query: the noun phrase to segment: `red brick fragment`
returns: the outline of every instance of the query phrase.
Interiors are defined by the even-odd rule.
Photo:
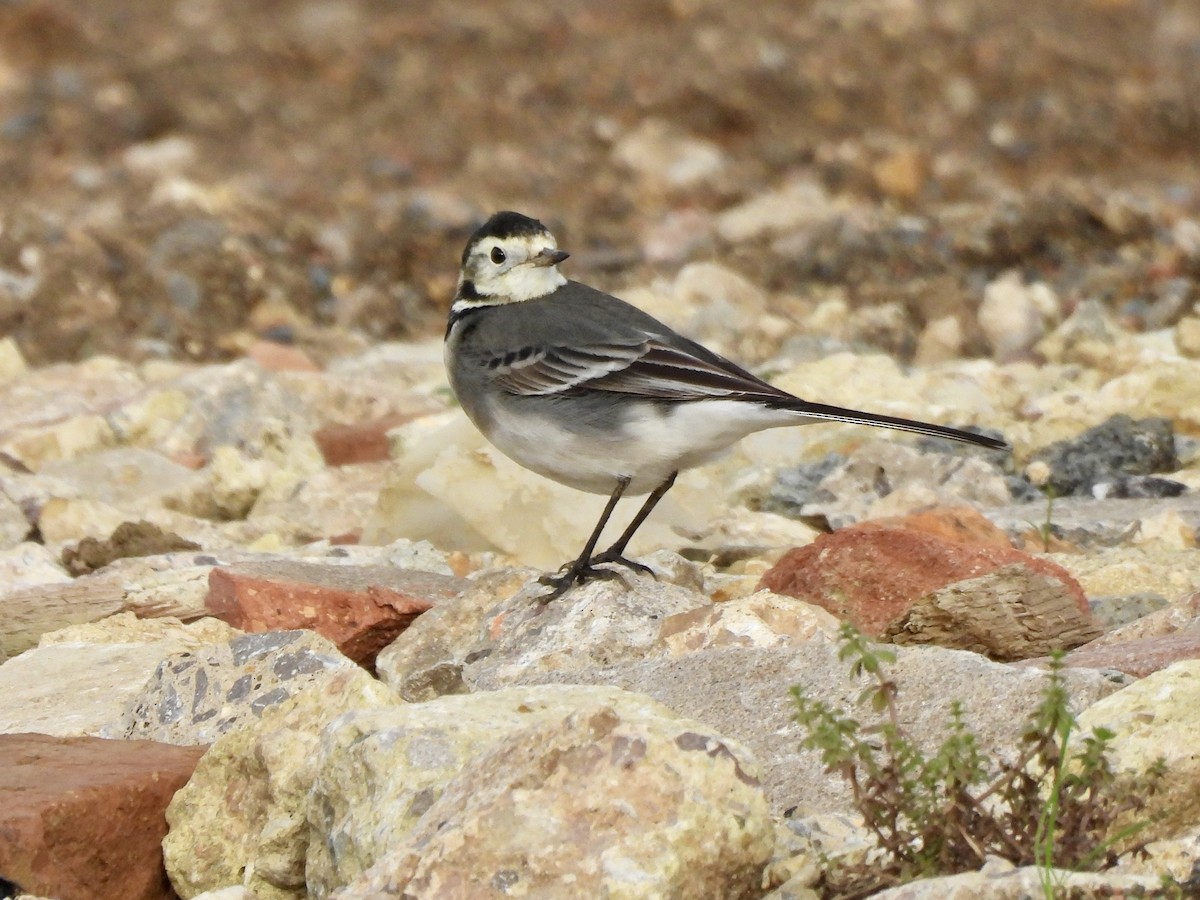
[[[3,814],[0,818],[0,873],[29,893],[66,900],[162,900],[175,897],[164,868],[161,845],[167,831],[165,810],[174,793],[186,783],[206,747],[183,747],[148,741],[123,741],[84,737],[54,737],[37,734],[0,734],[0,794],[3,798]]]
[[[892,623],[900,621],[919,600],[944,587],[989,573],[1008,565],[1019,563],[1032,571],[1061,581],[1082,614],[1090,616],[1086,596],[1076,581],[1059,565],[1012,548],[953,540],[928,532],[898,526],[852,527],[820,537],[811,544],[790,550],[761,578],[759,586],[818,605],[872,636],[884,635]]]
[[[250,632],[298,629],[312,629],[333,641],[345,655],[367,668],[373,668],[375,656],[409,626],[417,616],[437,603],[455,596],[469,584],[465,580],[441,574],[379,566],[350,566],[284,562],[244,563],[210,571],[209,593],[205,604],[211,613],[232,625]]]

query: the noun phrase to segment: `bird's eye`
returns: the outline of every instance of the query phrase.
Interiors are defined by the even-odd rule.
[[[490,253],[490,259],[494,264],[499,265],[505,261],[506,255],[504,251],[499,247],[493,247]]]

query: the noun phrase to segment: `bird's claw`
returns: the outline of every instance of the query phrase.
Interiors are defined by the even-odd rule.
[[[598,568],[603,564],[613,564],[623,566],[636,573],[648,575],[657,580],[656,574],[646,565],[629,559],[610,549],[585,560],[577,559],[565,564],[558,569],[556,574],[547,573],[537,578],[540,584],[553,588],[550,593],[538,598],[539,603],[545,604],[561,596],[578,584],[593,580],[618,580],[627,585],[623,576],[619,571],[609,568]]]
[[[578,560],[561,567],[558,574],[544,574],[537,579],[540,584],[553,588],[551,592],[538,598],[539,603],[545,604],[563,595],[574,586],[592,580],[623,580],[621,573],[611,569],[596,568],[591,561],[582,561]]]
[[[657,581],[657,575],[649,566],[627,558],[611,549],[609,549],[591,558],[588,563],[593,566],[607,563],[621,565],[639,574],[648,575]]]

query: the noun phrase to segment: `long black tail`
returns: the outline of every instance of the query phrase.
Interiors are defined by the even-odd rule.
[[[791,409],[813,418],[889,428],[958,441],[997,450],[1011,450],[1010,445],[1004,440],[951,427],[893,416],[871,413],[801,400],[793,402],[772,404],[781,408]]]

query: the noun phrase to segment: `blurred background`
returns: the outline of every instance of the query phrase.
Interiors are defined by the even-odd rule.
[[[1129,328],[1170,326],[1196,303],[1200,260],[1200,6],[1193,0],[941,0],[891,0],[729,3],[722,0],[612,0],[605,2],[310,0],[6,0],[0,4],[0,325],[33,364],[109,352],[130,359],[164,356],[214,360],[237,355],[257,336],[300,345],[318,360],[357,342],[439,335],[465,235],[496,208],[514,208],[546,220],[573,255],[568,274],[610,289],[671,277],[689,262],[716,260],[766,290],[771,313],[819,330],[829,309],[842,310],[841,338],[902,357],[1021,354],[1032,339],[1004,346],[977,314],[990,284],[1047,285],[1056,308],[1033,316],[1060,317],[1093,298]]]

